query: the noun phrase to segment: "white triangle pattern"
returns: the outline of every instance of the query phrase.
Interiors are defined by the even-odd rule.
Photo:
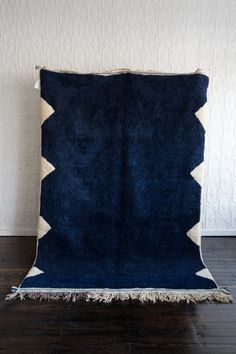
[[[198,223],[193,226],[187,233],[187,235],[193,242],[199,246],[200,246],[201,242],[201,225],[199,221]]]
[[[49,174],[55,170],[54,166],[49,162],[42,156],[41,157],[41,180],[42,180]]]
[[[204,174],[204,162],[201,163],[194,169],[190,172],[191,175],[198,184],[202,187]]]
[[[201,277],[209,279],[214,281],[214,280],[211,274],[207,268],[203,268],[203,269],[195,273],[196,275]]]
[[[206,116],[207,118],[206,109],[206,102],[195,114],[197,118],[198,118],[202,125],[205,130],[206,130]]]
[[[46,119],[47,119],[55,112],[51,105],[49,105],[41,96],[41,123],[43,124]]]
[[[33,266],[27,274],[25,278],[36,276],[40,274],[45,273],[43,271],[38,268],[34,266]]]
[[[47,234],[47,233],[51,228],[50,226],[41,215],[39,218],[38,224],[38,228],[37,231],[38,239],[42,238],[43,236]]]
[[[41,96],[41,123],[43,124],[46,119],[47,119],[55,112],[51,105],[49,105]],[[55,170],[55,167],[42,156],[41,157],[41,181],[49,174]],[[38,233],[38,239],[40,239],[45,235],[46,235],[51,228],[49,224],[46,222],[42,216],[39,217],[37,235]],[[43,271],[38,270],[41,272]]]

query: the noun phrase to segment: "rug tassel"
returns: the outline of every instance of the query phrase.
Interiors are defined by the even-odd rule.
[[[79,300],[83,300],[97,302],[109,303],[113,301],[139,300],[141,303],[150,302],[154,303],[159,302],[166,302],[177,303],[182,302],[191,303],[206,302],[229,303],[233,301],[233,299],[229,292],[225,289],[221,288],[222,289],[211,291],[195,291],[190,292],[178,291],[148,291],[143,290],[137,291],[126,291],[122,292],[105,290],[96,290],[84,292],[37,292],[18,290],[6,296],[6,301],[9,301],[17,299],[23,300],[30,299],[42,301],[59,300],[70,301],[75,302]]]

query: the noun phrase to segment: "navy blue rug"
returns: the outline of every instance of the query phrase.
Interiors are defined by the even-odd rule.
[[[218,287],[202,260],[200,245],[200,206],[204,153],[204,128],[203,111],[207,98],[208,77],[200,73],[167,75],[123,71],[112,74],[84,74],[56,72],[43,69],[40,71],[42,124],[41,201],[38,234],[37,255],[33,266],[19,287],[13,289],[13,293],[8,298],[23,298],[76,300],[82,298],[101,301],[136,299],[143,301],[192,301],[215,300],[221,302],[229,302],[231,298],[227,291]]]

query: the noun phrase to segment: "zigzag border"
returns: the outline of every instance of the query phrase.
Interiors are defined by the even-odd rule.
[[[198,246],[199,246],[200,252],[201,254],[201,225],[200,221],[194,225],[191,229],[187,231],[186,235]],[[191,171],[190,174],[195,181],[199,184],[201,188],[203,187],[204,175],[204,161],[203,161]],[[199,108],[197,112],[195,112],[195,116],[200,121],[205,131],[206,129],[206,103],[201,107]],[[215,281],[210,272],[206,267],[203,261],[202,254],[201,256],[201,260],[205,267],[199,271],[195,273],[198,276],[209,279],[215,282]]]
[[[55,170],[55,167],[45,158],[41,155],[40,168],[40,187],[42,183],[42,180]],[[41,127],[45,121],[55,112],[52,106],[50,105],[41,97],[41,102],[40,106],[41,110]],[[51,227],[41,215],[40,215],[38,220],[37,235],[37,244],[41,238],[45,236],[51,228]],[[27,274],[25,278],[36,276],[43,273],[45,272],[41,270],[35,266],[34,265],[36,261],[37,257],[37,253],[36,251],[36,255],[35,260],[33,265]],[[38,244],[37,245],[37,249],[38,251]]]

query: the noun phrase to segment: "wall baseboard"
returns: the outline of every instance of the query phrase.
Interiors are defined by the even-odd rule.
[[[202,236],[236,236],[236,230],[203,230],[202,232]]]
[[[36,230],[34,229],[10,229],[6,230],[0,230],[0,236],[36,236]],[[202,232],[202,236],[236,236],[236,230],[203,230]]]
[[[34,229],[10,229],[6,230],[0,230],[0,236],[36,236],[36,230]]]

